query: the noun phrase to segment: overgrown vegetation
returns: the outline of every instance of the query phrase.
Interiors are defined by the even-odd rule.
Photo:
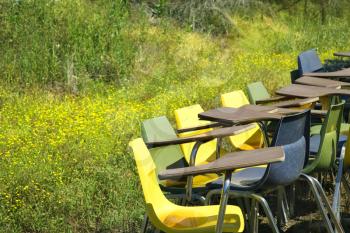
[[[150,5],[108,0],[100,1],[28,1],[7,1],[0,3],[0,49],[1,53],[0,66],[1,83],[0,96],[0,207],[0,232],[131,232],[125,228],[125,222],[139,226],[143,213],[143,201],[131,153],[127,147],[129,140],[139,136],[139,123],[144,119],[165,114],[172,120],[173,109],[199,102],[205,108],[219,106],[218,97],[220,93],[238,89],[244,89],[247,83],[260,79],[271,90],[289,83],[289,71],[295,68],[297,55],[301,50],[317,47],[323,58],[329,58],[334,50],[349,49],[348,39],[350,31],[346,17],[341,17],[329,12],[325,25],[318,18],[308,16],[307,21],[303,12],[288,14],[288,8],[272,15],[256,9],[257,14],[248,16],[229,12],[235,28],[224,33],[210,34],[200,30],[194,32],[188,23],[179,21],[164,12],[169,9],[166,2],[158,7],[161,12],[159,16],[149,13]],[[319,9],[316,3],[309,2],[311,8]],[[272,5],[270,9],[278,9],[284,5]],[[300,3],[292,7],[303,9],[304,5]]]
[[[1,40],[0,47],[1,54],[0,69],[0,75],[8,82],[15,82],[26,85],[36,83],[53,85],[64,84],[73,85],[77,78],[85,78],[100,79],[105,81],[120,82],[130,75],[136,48],[128,37],[128,30],[121,30],[128,27],[129,8],[126,2],[109,0],[97,1],[70,1],[38,0],[32,1],[24,0],[12,1],[0,2],[0,36]]]

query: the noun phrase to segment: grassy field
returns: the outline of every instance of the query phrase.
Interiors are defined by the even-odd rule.
[[[206,33],[193,32],[180,25],[173,18],[163,17],[154,19],[149,17],[142,6],[132,7],[111,1],[54,1],[47,5],[44,1],[19,1],[14,3],[3,4],[0,19],[0,49],[2,57],[0,64],[0,232],[132,232],[126,226],[139,228],[144,212],[142,195],[131,153],[127,146],[130,140],[139,136],[139,124],[144,119],[164,115],[172,119],[174,109],[199,102],[205,109],[219,105],[219,93],[245,88],[246,84],[258,80],[263,81],[270,91],[289,83],[289,72],[296,67],[296,56],[300,51],[311,48],[318,48],[322,58],[330,58],[333,51],[349,48],[348,40],[350,31],[346,19],[330,18],[325,25],[302,21],[301,17],[292,17],[282,13],[274,17],[260,16],[254,18],[234,17],[235,24],[240,31],[239,35],[212,36]]]

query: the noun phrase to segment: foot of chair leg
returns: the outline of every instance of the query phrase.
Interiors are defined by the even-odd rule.
[[[215,231],[217,233],[222,233],[223,229],[224,218],[226,209],[227,203],[229,196],[230,187],[231,181],[232,171],[226,171],[225,174],[223,186],[220,200],[220,204],[218,216],[217,223]]]
[[[292,184],[290,188],[290,197],[289,208],[290,206],[289,211],[290,217],[293,217],[295,214],[295,207],[296,191],[296,184]]]
[[[339,222],[338,222],[332,209],[322,188],[322,187],[318,181],[314,178],[305,174],[302,174],[302,178],[307,181],[315,198],[315,200],[321,213],[321,215],[326,225],[327,232],[330,233],[334,233],[335,231],[330,220],[332,220],[336,228],[338,233],[344,233],[344,231]],[[331,218],[331,219],[329,217],[327,214],[327,211]]]
[[[345,190],[348,195],[349,197],[350,195],[350,185],[347,179],[345,179],[347,178],[343,176],[342,178],[343,186]]]
[[[340,220],[338,220],[329,203],[326,195],[322,187],[318,181],[318,180],[312,177],[311,178],[313,179],[314,183],[317,188],[320,195],[327,210],[330,217],[333,222],[334,226],[335,226],[336,230],[337,233],[344,233],[344,230],[340,222]]]
[[[258,209],[259,205],[257,201],[253,199],[252,198],[250,212],[249,232],[252,233],[258,233]]]
[[[147,214],[145,213],[143,222],[141,230],[142,233],[146,233],[149,219],[148,218]]]
[[[285,225],[288,221],[288,216],[287,212],[289,212],[289,208],[287,202],[287,198],[284,187],[282,187],[277,190],[277,206],[278,210],[277,221],[279,226],[281,227]]]
[[[252,198],[255,200],[262,206],[265,213],[268,219],[270,227],[271,227],[273,233],[279,233],[279,230],[275,221],[273,215],[269,206],[266,200],[262,197],[258,195],[254,194],[252,194],[251,197]]]

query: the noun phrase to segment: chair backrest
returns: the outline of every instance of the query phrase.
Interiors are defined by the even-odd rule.
[[[334,164],[336,157],[337,151],[337,147],[339,136],[340,128],[344,106],[344,101],[339,102],[341,103],[331,105],[323,124],[320,133],[320,143],[318,151],[316,160],[317,164],[317,169],[327,169],[331,168]]]
[[[161,116],[143,121],[141,124],[141,131],[142,137],[145,142],[160,141],[170,140],[178,138],[174,130],[169,121],[165,116]],[[149,149],[153,160],[156,166],[157,174],[162,171],[168,168],[175,168],[189,166],[185,160],[181,149],[179,145],[169,145],[171,146],[160,147]]]
[[[140,137],[130,142],[129,144],[133,151],[133,152],[137,167],[141,183],[145,198],[146,203],[150,203],[152,204],[162,200],[166,199],[163,194],[159,186],[157,178],[156,169],[156,165],[155,165],[151,155],[144,142]]]
[[[219,206],[196,207],[196,206],[187,207],[177,205],[169,201],[164,195],[157,181],[156,167],[152,159],[152,157],[144,142],[140,137],[130,142],[129,145],[132,148],[141,184],[146,206],[146,213],[150,221],[154,227],[162,232],[170,232],[174,233],[187,232],[214,232],[215,225],[212,226],[208,225],[206,227],[206,222],[214,220],[216,223]],[[233,231],[236,232],[242,232],[244,229],[243,217],[240,209],[230,205],[231,212],[226,211],[227,217],[225,215],[225,223],[224,228],[225,232]]]
[[[293,84],[295,84],[295,81],[299,78],[301,77],[298,69],[294,70],[290,72],[291,82]]]
[[[258,81],[260,82],[255,82],[247,85],[247,89],[250,103],[252,104],[256,104],[256,101],[270,98],[270,95],[265,87],[262,82]]]
[[[310,109],[305,111],[297,114],[284,117],[278,124],[276,132],[272,141],[272,146],[284,146],[285,156],[285,161],[269,165],[265,185],[269,186],[286,185],[294,181],[299,177],[306,162],[308,158],[309,141],[310,125]]]
[[[144,142],[140,137],[130,142],[129,145],[132,148],[142,188],[146,204],[146,211],[147,215],[150,219],[150,221],[158,227],[162,227],[162,224],[157,216],[157,210],[162,209],[165,205],[170,207],[174,204],[167,200],[160,188],[157,177],[156,171],[156,167],[152,159],[152,157]]]
[[[244,105],[250,104],[246,96],[242,90],[239,90],[228,93],[222,94],[221,97],[221,103],[223,107],[227,107],[238,108]]]
[[[209,124],[211,122],[199,120],[198,114],[204,111],[199,104],[194,105],[178,109],[174,111],[176,121],[177,129],[182,129],[200,126]],[[216,159],[216,154],[215,156],[217,140],[215,139],[201,145],[197,153],[196,162],[195,164],[203,164]],[[191,143],[181,144],[181,148],[183,152],[185,158],[188,163],[190,163],[190,158],[193,147],[195,143]],[[208,129],[198,130],[179,134],[179,137],[185,137],[192,136],[207,132],[213,129],[210,128]]]
[[[300,53],[298,57],[298,68],[300,76],[301,76],[305,73],[314,72],[316,72],[323,69],[323,66],[319,57],[316,51],[316,49],[310,49],[310,50]]]
[[[252,129],[244,132],[238,135],[230,136],[229,138],[231,143],[234,148],[243,149],[243,150],[248,149],[254,149],[262,147],[264,141],[263,134],[258,124],[255,124],[255,127]],[[250,103],[242,90],[239,90],[228,93],[222,94],[221,97],[221,102],[223,107],[232,107],[237,108]]]
[[[303,172],[310,173],[316,171],[324,170],[328,170],[334,165],[337,153],[337,148],[341,122],[344,105],[344,101],[337,104],[331,104],[326,117],[322,125],[320,133],[320,138],[319,147],[315,159],[310,162],[304,169]]]

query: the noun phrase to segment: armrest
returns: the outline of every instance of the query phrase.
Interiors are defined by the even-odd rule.
[[[327,114],[328,111],[324,110],[316,110],[312,109],[311,111],[311,115],[317,117],[321,118],[325,118]]]
[[[235,170],[235,169],[248,167],[284,161],[285,157],[283,147],[270,147],[256,150],[235,152],[227,154],[224,156],[214,161],[204,165],[195,166],[175,169],[171,169],[160,172],[158,176],[160,180],[168,179],[172,179],[182,177],[211,173],[220,173],[226,171]]]
[[[313,98],[298,99],[292,100],[280,102],[272,105],[270,106],[279,107],[299,107],[304,105],[313,103],[318,101],[320,99],[317,97]]]
[[[154,142],[146,142],[147,147],[150,148],[158,147],[163,146],[174,145],[192,142],[195,142],[200,141],[205,142],[216,138],[220,138],[228,136],[235,135],[239,134],[255,127],[255,125],[253,124],[250,124],[246,125],[234,126],[222,128],[218,128],[205,133],[200,134],[188,137],[178,138],[171,140],[160,141]]]
[[[178,129],[176,130],[177,134],[182,133],[193,131],[204,129],[213,128],[219,127],[224,125],[221,123],[210,123],[210,124],[199,126],[187,128],[182,129]]]
[[[257,100],[256,103],[257,104],[264,104],[268,103],[273,102],[284,100],[289,98],[291,97],[283,96],[276,96],[274,97],[273,97],[266,99]]]

